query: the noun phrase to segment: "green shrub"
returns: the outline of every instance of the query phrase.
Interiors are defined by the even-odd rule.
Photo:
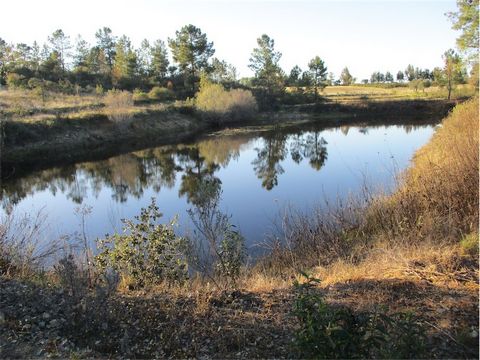
[[[66,80],[59,80],[58,84],[58,88],[60,92],[68,94],[74,94],[75,92],[75,87],[68,79]]]
[[[222,85],[212,83],[202,78],[200,90],[196,95],[195,105],[197,110],[208,120],[213,120],[222,123],[228,121],[234,121],[251,118],[257,112],[257,104],[255,99],[250,91],[241,89],[225,90]]]
[[[16,73],[8,73],[6,76],[6,83],[9,88],[22,88],[26,87],[27,83],[27,81],[24,76],[21,75]]]
[[[160,87],[156,86],[152,88],[148,94],[148,98],[152,100],[157,100],[162,101],[173,100],[175,97],[173,91],[168,89],[164,87]]]
[[[399,313],[391,315],[378,312],[357,314],[347,307],[329,305],[315,289],[315,284],[319,283],[319,280],[304,274],[308,280],[304,284],[294,283],[297,293],[293,313],[300,322],[300,328],[295,335],[295,346],[301,357],[310,358],[323,358],[327,359],[340,358],[346,359],[351,358],[420,358],[424,352],[425,331],[412,314],[408,313]]]
[[[110,268],[120,273],[123,277],[133,281],[133,285],[141,287],[164,281],[168,283],[183,282],[187,277],[187,266],[183,259],[181,249],[185,240],[176,236],[173,228],[175,221],[165,224],[156,224],[157,220],[162,216],[153,197],[151,204],[146,208],[142,208],[140,215],[135,217],[136,223],[130,220],[124,220],[123,234],[115,234],[98,241],[100,251],[96,258],[99,268],[105,270]]]
[[[462,250],[464,254],[478,257],[479,253],[479,235],[475,233],[471,233],[463,238],[460,243]]]
[[[136,101],[142,102],[143,101],[148,101],[149,99],[149,98],[148,94],[144,92],[139,89],[135,89],[133,92],[133,100]]]

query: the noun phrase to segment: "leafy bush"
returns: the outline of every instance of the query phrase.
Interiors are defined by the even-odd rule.
[[[6,76],[6,84],[7,84],[9,88],[22,88],[26,87],[27,83],[27,79],[23,76],[19,74],[15,73],[8,73]]]
[[[172,100],[176,97],[175,96],[172,90],[162,87],[160,87],[156,86],[152,88],[148,94],[148,98],[152,100],[156,100],[163,101]]]
[[[151,204],[146,208],[142,208],[140,215],[135,217],[137,224],[130,220],[121,220],[124,224],[123,230],[124,234],[115,234],[98,241],[100,252],[96,258],[99,268],[105,270],[109,268],[119,272],[125,278],[131,279],[134,286],[140,287],[164,281],[169,283],[182,282],[187,278],[187,267],[182,255],[181,249],[184,241],[175,235],[173,227],[175,221],[165,224],[156,224],[157,220],[162,216],[153,197]]]
[[[148,101],[149,99],[149,98],[148,94],[144,92],[139,89],[135,89],[133,93],[133,100],[136,101],[142,102],[143,101]]]
[[[301,356],[307,358],[398,358],[416,358],[421,357],[424,351],[425,331],[412,314],[406,313],[394,314],[390,316],[380,312],[356,314],[347,307],[333,306],[326,303],[321,295],[314,290],[314,285],[321,281],[304,274],[308,281],[301,284],[297,282],[294,285],[297,292],[293,313],[300,322],[300,328],[295,335],[295,345]]]
[[[104,102],[106,107],[105,110],[108,117],[111,121],[119,123],[128,120],[132,117],[131,110],[134,104],[133,97],[131,93],[127,91],[122,91],[114,89],[109,91],[104,98]]]
[[[200,90],[196,95],[196,108],[201,113],[204,118],[222,123],[226,121],[233,121],[251,118],[257,112],[257,104],[255,99],[250,91],[241,89],[225,90],[222,85],[212,83],[202,78]]]

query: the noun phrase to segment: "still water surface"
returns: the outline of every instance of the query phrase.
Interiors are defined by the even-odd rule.
[[[105,160],[78,164],[39,171],[19,179],[6,180],[2,185],[2,201],[4,210],[14,203],[17,212],[33,213],[41,209],[47,214],[51,230],[55,235],[70,234],[79,229],[80,220],[74,209],[80,206],[92,206],[86,221],[87,236],[92,240],[121,229],[121,219],[133,217],[155,197],[166,221],[178,214],[179,224],[178,233],[193,229],[186,211],[195,203],[196,190],[203,181],[216,181],[222,189],[221,209],[232,215],[232,222],[237,225],[245,237],[250,248],[259,243],[273,230],[272,222],[287,205],[304,211],[326,199],[332,200],[358,192],[366,181],[371,186],[378,186],[388,190],[394,185],[394,174],[407,166],[415,151],[429,140],[434,130],[433,126],[411,126],[341,127],[324,130],[314,125],[302,128],[249,132],[223,133],[202,138],[192,143],[158,147],[122,155]]]

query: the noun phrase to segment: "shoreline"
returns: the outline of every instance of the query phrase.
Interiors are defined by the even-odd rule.
[[[20,177],[33,171],[80,162],[106,159],[110,157],[153,147],[181,142],[190,142],[200,137],[229,132],[258,132],[299,126],[320,125],[326,129],[346,125],[354,126],[389,125],[409,124],[413,125],[436,124],[455,106],[455,101],[437,100],[404,100],[400,101],[364,102],[355,104],[333,103],[322,103],[315,105],[290,106],[278,111],[259,113],[256,119],[219,125],[202,121],[193,114],[182,114],[176,111],[158,111],[134,117],[129,124],[114,124],[105,116],[98,116],[77,121],[67,120],[73,123],[58,129],[41,128],[42,140],[9,146],[8,137],[12,127],[16,126],[15,122],[5,122],[4,131],[5,136],[1,153],[2,179]],[[24,132],[39,130],[26,128]],[[30,127],[39,127],[36,123]]]

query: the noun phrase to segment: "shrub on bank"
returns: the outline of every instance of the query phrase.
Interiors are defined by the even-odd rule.
[[[162,101],[173,100],[174,100],[175,96],[172,90],[162,87],[161,87],[156,86],[152,88],[148,94],[148,98],[152,100]]]
[[[151,204],[146,208],[142,208],[140,215],[135,217],[136,222],[129,220],[124,220],[123,234],[114,234],[99,242],[100,251],[96,258],[99,267],[103,272],[111,268],[116,271],[135,288],[162,282],[173,283],[182,283],[187,277],[187,266],[182,257],[181,250],[183,239],[176,236],[173,228],[174,222],[167,224],[157,224],[157,220],[162,216],[153,198]]]
[[[222,85],[209,82],[208,80],[202,79],[200,91],[196,95],[195,103],[197,111],[199,111],[204,118],[211,121],[215,121],[221,123],[231,121],[243,120],[251,118],[257,112],[257,103],[251,92],[247,90],[239,89],[225,90]]]
[[[133,92],[133,100],[135,101],[142,102],[150,100],[148,94],[139,89],[135,89]]]
[[[133,97],[131,93],[127,91],[122,91],[114,89],[107,92],[106,96],[104,97],[105,109],[106,114],[110,120],[117,123],[126,121],[132,117],[131,113],[131,109],[134,105]]]

